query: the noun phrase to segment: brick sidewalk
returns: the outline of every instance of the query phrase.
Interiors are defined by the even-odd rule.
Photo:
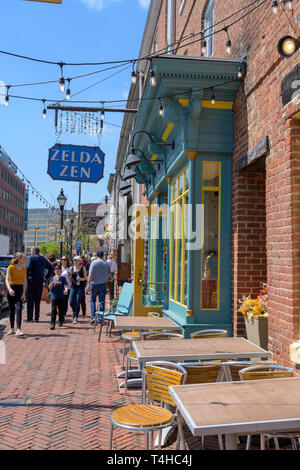
[[[4,328],[0,332],[0,338],[4,340],[6,347],[6,365],[0,365],[0,450],[42,449],[85,450],[108,449],[109,417],[114,408],[127,404],[140,402],[140,391],[130,390],[125,398],[123,390],[119,390],[116,374],[120,371],[122,342],[117,334],[108,339],[103,333],[99,344],[98,335],[93,333],[93,326],[89,324],[90,317],[79,317],[79,323],[74,325],[69,311],[65,326],[50,331],[50,318],[47,314],[51,308],[42,301],[40,323],[23,323],[22,328],[27,338],[18,338],[14,336],[5,336]],[[143,449],[144,437],[139,435],[116,428],[114,435],[114,448],[121,450]],[[217,438],[206,438],[206,449],[218,449]],[[187,433],[188,442],[190,449],[200,449],[199,439],[195,440]],[[170,442],[168,449],[174,449],[174,442]],[[87,305],[89,313],[89,297],[87,297]]]

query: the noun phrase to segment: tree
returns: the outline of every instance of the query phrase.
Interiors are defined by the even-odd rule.
[[[40,252],[43,254],[48,254],[52,253],[56,255],[57,256],[59,256],[60,252],[60,243],[52,241],[50,241],[39,245]]]

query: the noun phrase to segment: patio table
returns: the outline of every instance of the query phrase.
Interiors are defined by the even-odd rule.
[[[155,331],[164,330],[178,330],[180,327],[173,321],[167,317],[158,317],[136,316],[116,316],[114,322],[115,329],[119,329],[124,330],[128,329],[139,330],[144,330],[148,331],[151,330]],[[141,386],[142,382],[141,378],[142,374],[142,369],[137,369],[139,370],[128,371],[128,376],[131,377],[127,382],[127,388]],[[118,378],[125,378],[125,373],[124,371],[118,374]],[[120,383],[120,387],[124,387],[124,382]]]
[[[162,330],[166,329],[171,330],[176,330],[180,329],[179,325],[167,317],[157,317],[135,316],[117,316],[114,321],[115,329],[123,329],[146,330]]]
[[[142,341],[133,342],[133,346],[140,364],[152,361],[171,361],[175,362],[191,360],[227,360],[232,359],[263,358],[268,357],[269,352],[261,348],[242,337],[230,337],[228,338],[206,338],[196,339],[170,340]]]
[[[288,432],[300,430],[300,377],[296,378],[275,379],[235,382],[222,382],[206,384],[175,386],[169,388],[171,394],[182,417],[195,437],[220,434],[225,434],[226,449],[233,450],[237,448],[237,435],[260,434],[275,432]]]

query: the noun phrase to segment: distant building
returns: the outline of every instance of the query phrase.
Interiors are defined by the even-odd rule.
[[[0,147],[0,233],[10,237],[10,244],[9,249],[10,253],[22,250],[23,246],[24,218],[25,196],[25,185],[17,175],[17,167],[1,146]]]
[[[54,213],[48,209],[41,208],[37,209],[28,209],[28,229],[24,233],[24,240],[25,252],[29,253],[33,247],[47,242],[56,240],[56,231],[59,227],[60,221],[60,216],[58,213]]]

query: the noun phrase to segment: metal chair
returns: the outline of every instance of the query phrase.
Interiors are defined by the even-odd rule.
[[[222,363],[201,363],[187,362],[185,363],[178,363],[187,371],[187,375],[185,384],[213,383],[221,381],[222,373]],[[219,433],[218,438],[220,450],[224,450],[223,438]],[[202,448],[204,448],[204,442],[205,436],[202,436]]]
[[[149,450],[149,433],[151,433],[151,440],[150,447],[153,448],[153,433],[159,430],[159,439],[158,448],[161,449],[161,430],[168,427],[173,424],[176,419],[176,414],[170,409],[165,408],[175,407],[175,404],[169,393],[169,386],[177,385],[181,385],[185,383],[186,373],[183,367],[173,363],[156,361],[147,364],[143,372],[143,395],[142,404],[124,406],[113,411],[110,418],[111,422],[109,442],[109,449],[112,449],[113,435],[114,427],[119,427],[133,432],[142,431],[145,433],[145,448]],[[181,422],[178,421],[177,449],[179,448],[180,438],[185,446]],[[150,401],[150,405],[146,403],[146,397]],[[159,405],[153,403],[159,403]]]
[[[215,338],[222,337],[226,337],[229,335],[228,334],[227,330],[215,329],[209,329],[207,330],[201,330],[191,333],[190,336],[191,339],[208,338]]]
[[[231,361],[223,362],[222,364],[223,376],[225,381],[241,381],[240,377],[239,372],[247,367],[259,365],[277,365],[272,361],[267,360],[269,361],[261,361],[257,362],[249,361]]]
[[[142,332],[141,335],[141,340],[159,340],[184,339],[184,336],[181,334],[170,332],[161,332],[157,333],[151,332]]]
[[[293,377],[294,373],[293,369],[283,366],[263,364],[264,365],[256,365],[244,368],[239,371],[239,375],[241,380],[254,380],[284,378],[288,378]],[[274,439],[275,443],[275,447],[279,450],[279,445],[278,438],[283,437],[291,439],[293,448],[296,448],[296,443],[295,439],[300,437],[300,431],[293,433],[278,433],[260,434],[260,446],[261,450],[265,450],[265,443],[271,439]],[[248,435],[247,439],[246,450],[250,450],[251,440],[251,435]]]
[[[128,316],[132,308],[133,300],[133,284],[129,283],[124,283],[121,292],[119,299],[117,304],[111,306],[109,312],[100,311],[100,305],[95,313],[94,331],[95,333],[98,320],[100,323],[100,329],[98,337],[98,342],[100,342],[101,335],[102,331],[102,326],[106,320],[107,325],[106,330],[106,335],[111,335],[111,331],[115,316]]]
[[[145,332],[141,332],[140,337],[135,339],[136,340],[158,340],[163,339],[167,340],[172,339],[184,339],[183,335],[181,335],[173,333],[161,333]],[[128,382],[128,375],[131,364],[132,361],[137,362],[138,359],[137,359],[135,351],[132,349],[130,349],[127,354],[127,357],[125,369],[125,376],[124,387],[125,393],[127,392],[128,388],[127,386]],[[133,337],[131,340],[131,344],[134,339]]]

